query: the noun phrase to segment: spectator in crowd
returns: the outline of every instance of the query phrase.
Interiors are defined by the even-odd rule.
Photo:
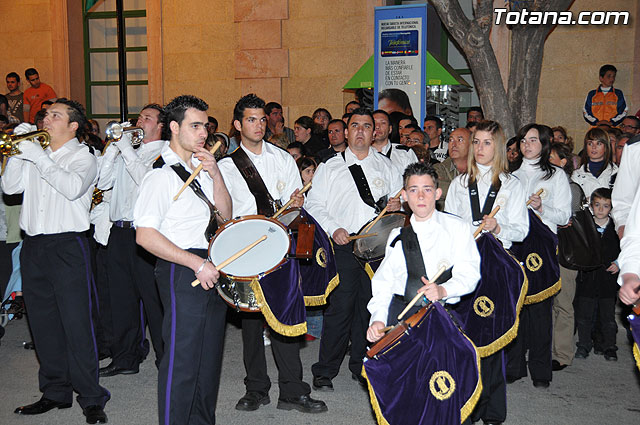
[[[10,72],[6,77],[7,92],[6,96],[8,101],[8,118],[11,123],[19,123],[23,121],[24,117],[23,107],[24,103],[24,95],[20,88],[20,76],[15,72]]]
[[[321,150],[328,147],[328,143],[324,145],[319,135],[313,133],[314,122],[312,118],[308,116],[301,116],[295,121],[294,126],[295,141],[300,143],[305,146],[306,155],[314,156]]]
[[[46,115],[46,109],[42,109],[36,113],[34,120],[34,126],[35,124],[38,130],[42,130],[44,125],[44,119]]]
[[[622,131],[627,133],[631,133],[635,135],[640,133],[640,118],[633,116],[626,116],[622,121],[620,127]]]
[[[287,137],[284,133],[279,133],[281,134],[274,134],[269,137],[267,141],[281,148],[286,150],[290,143],[288,138]]]
[[[296,161],[304,156],[308,155],[307,154],[305,147],[305,145],[300,142],[296,141],[288,145],[286,149],[293,158]]]
[[[312,117],[314,123],[313,128],[313,132],[321,142],[323,148],[329,147],[329,143],[327,131],[328,125],[332,118],[331,114],[324,108],[318,108],[313,112]]]
[[[479,107],[471,107],[467,110],[466,119],[467,119],[467,123],[474,122],[476,123],[484,120],[484,116],[481,108]]]
[[[411,106],[408,95],[403,90],[392,88],[381,91],[378,96],[378,109],[382,109],[390,115],[394,112],[400,112],[406,115],[413,116],[413,112]]]
[[[572,174],[572,180],[580,185],[587,198],[596,189],[601,187],[612,188],[614,183],[618,168],[612,161],[612,150],[608,134],[604,130],[597,128],[593,128],[585,134],[584,145],[581,156],[581,166]]]
[[[520,166],[522,156],[521,155],[519,141],[517,137],[513,137],[507,141],[507,159],[509,163],[509,171],[512,172],[519,168]]]
[[[215,134],[217,131],[219,125],[217,120],[215,117],[209,116],[208,117],[208,121],[207,130],[209,134]]]
[[[429,140],[429,136],[424,132],[422,130],[416,129],[415,130],[414,130],[408,135],[407,146],[412,147],[418,145],[422,145],[426,146],[426,145],[425,141]]]
[[[337,153],[345,151],[347,146],[345,137],[346,123],[340,119],[335,119],[330,121],[328,128],[328,134],[330,146],[329,147],[318,152],[316,156],[319,162],[324,162]]]
[[[285,134],[288,140],[287,145],[295,141],[295,136],[294,131],[290,128],[286,127],[283,114],[283,108],[278,102],[270,102],[265,105],[265,112],[267,115],[267,127],[265,135],[265,140],[269,140],[272,135],[277,134]]]
[[[465,127],[471,131],[472,132],[474,132],[476,128],[477,124],[477,122],[475,121],[468,121]]]
[[[630,133],[621,134],[616,143],[615,147],[613,147],[614,153],[614,162],[616,166],[620,166],[621,159],[624,148],[626,144],[634,135]]]
[[[579,155],[573,154],[574,146],[573,138],[569,136],[565,128],[561,126],[556,127],[552,128],[553,134],[553,142],[557,142],[566,144],[572,154],[571,159],[573,166],[574,170],[580,167],[580,159]]]
[[[361,106],[359,102],[355,100],[348,102],[345,106],[345,113],[351,113],[356,109],[360,108]]]
[[[438,210],[442,211],[444,208],[446,197],[451,181],[457,176],[467,171],[469,149],[472,133],[467,129],[463,127],[453,130],[449,136],[448,151],[448,157],[442,162],[438,162],[433,165],[438,175],[439,186],[442,190],[442,195],[436,203]]]
[[[25,122],[35,123],[35,114],[42,109],[43,102],[48,101],[56,101],[57,96],[54,90],[48,85],[40,81],[40,78],[37,70],[33,68],[28,68],[25,72],[25,76],[31,86],[25,90],[23,98],[24,98],[24,105],[23,109]]]
[[[616,67],[607,63],[601,67],[599,71],[599,77],[600,85],[595,89],[588,92],[583,109],[583,115],[586,122],[592,125],[596,125],[600,121],[608,121],[614,126],[619,124],[627,114],[627,107],[624,95],[622,91],[613,87],[617,72]]]
[[[447,144],[441,140],[443,128],[443,123],[441,119],[434,115],[429,115],[425,117],[424,124],[424,130],[429,138],[429,150],[433,151],[433,156],[441,163],[447,156]]]

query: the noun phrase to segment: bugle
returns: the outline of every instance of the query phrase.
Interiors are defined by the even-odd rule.
[[[17,155],[22,153],[18,148],[19,143],[25,140],[37,141],[44,150],[49,146],[50,140],[50,134],[44,130],[40,130],[20,135],[16,135],[0,134],[0,154],[7,156]]]
[[[139,127],[135,127],[131,126],[127,127],[123,126],[122,124],[115,121],[111,121],[106,125],[105,131],[106,139],[110,142],[116,142],[120,140],[125,133],[131,133],[132,139],[131,143],[133,147],[139,146],[142,142],[144,138],[144,130]]]

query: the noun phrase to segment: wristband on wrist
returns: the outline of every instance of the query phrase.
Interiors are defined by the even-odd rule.
[[[203,270],[205,265],[209,260],[208,258],[205,258],[203,262],[195,273],[196,278],[198,274]]]

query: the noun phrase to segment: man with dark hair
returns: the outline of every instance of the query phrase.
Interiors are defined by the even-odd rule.
[[[388,157],[397,168],[399,173],[404,172],[405,168],[410,164],[418,162],[418,159],[414,152],[408,146],[390,142],[389,137],[392,130],[389,115],[383,110],[377,110],[373,112],[373,116],[375,123],[375,131],[373,137],[373,142],[372,146],[380,153]]]
[[[377,215],[386,204],[388,212],[400,210],[400,200],[394,197],[402,187],[401,177],[391,160],[377,152],[372,146],[375,123],[372,113],[365,108],[355,109],[349,120],[346,131],[348,142],[347,149],[319,165],[313,180],[314,186],[307,196],[307,209],[333,239],[338,273],[340,277],[340,283],[330,295],[329,306],[325,312],[318,362],[312,366],[314,389],[321,391],[333,391],[332,379],[337,376],[348,345],[351,340],[349,367],[353,377],[362,384],[365,379],[361,377],[362,363],[366,350],[365,333],[369,317],[366,306],[371,296],[370,278],[353,253],[353,243],[349,238]]]
[[[433,152],[432,156],[436,158],[438,162],[442,162],[447,156],[447,143],[442,140],[443,124],[442,120],[438,116],[432,115],[425,116],[424,125],[424,131],[429,137],[429,150]]]
[[[632,135],[640,134],[640,119],[634,116],[626,116],[622,121],[620,125],[620,129],[624,132],[634,134]]]
[[[390,114],[395,111],[401,112],[412,117],[413,113],[408,95],[403,90],[391,88],[389,89],[385,89],[380,92],[378,96],[378,109],[381,109]]]
[[[144,327],[148,324],[158,366],[163,355],[162,330],[163,311],[154,276],[155,257],[136,243],[136,230],[133,224],[134,207],[143,178],[152,168],[153,163],[168,143],[161,138],[163,126],[164,112],[159,104],[148,104],[141,111],[136,125],[144,130],[144,137],[139,148],[133,150],[131,133],[124,133],[121,139],[112,142],[101,158],[100,174],[97,186],[100,190],[112,190],[109,206],[109,219],[112,223],[107,245],[107,270],[113,337],[111,350],[112,363],[100,369],[100,377],[138,373],[139,365],[146,356],[148,348],[143,346]],[[144,315],[140,310],[141,301]]]
[[[467,111],[466,115],[467,123],[474,122],[479,122],[484,120],[483,110],[479,107],[470,107]]]
[[[109,392],[98,384],[98,358],[91,314],[91,286],[89,248],[86,233],[90,226],[89,206],[97,171],[96,159],[79,140],[87,125],[83,107],[76,102],[59,98],[47,111],[44,121],[44,127],[50,135],[50,146],[44,150],[37,141],[25,140],[19,144],[20,154],[10,158],[1,181],[3,192],[8,194],[25,193],[20,219],[20,226],[26,233],[20,257],[24,300],[29,313],[29,323],[40,365],[39,380],[42,398],[35,403],[17,408],[14,413],[26,415],[41,414],[55,408],[69,408],[72,404],[74,390],[79,394],[77,398],[88,423],[106,423],[107,419],[103,409],[110,396]],[[35,130],[35,126],[24,122],[14,129],[14,134],[23,134]]]
[[[337,153],[342,152],[347,148],[345,136],[346,124],[342,119],[332,119],[328,126],[328,134],[330,147],[322,150],[317,153],[316,156],[319,162],[324,162],[333,156]]]
[[[355,100],[352,100],[345,105],[345,113],[351,113],[356,109],[360,108],[361,106],[359,102]]]
[[[56,100],[57,96],[54,90],[47,84],[41,82],[38,72],[33,68],[28,68],[25,72],[25,76],[31,85],[23,94],[24,104],[23,109],[25,122],[34,123],[35,121],[35,115],[42,107],[42,103],[47,100],[54,101]]]
[[[289,141],[289,143],[293,143],[295,140],[295,136],[294,132],[291,128],[285,127],[282,106],[276,102],[270,102],[266,104],[264,109],[267,116],[267,127],[264,139],[269,140],[272,135],[284,133]]]
[[[235,106],[233,125],[240,135],[241,143],[234,153],[220,161],[219,166],[233,201],[233,217],[259,214],[271,217],[281,204],[293,199],[292,207],[301,207],[304,202],[303,194],[298,193],[302,186],[299,171],[293,159],[287,152],[263,140],[267,123],[264,101],[252,93],[240,99]],[[300,343],[298,339],[282,335],[270,327],[272,349],[279,375],[278,379],[279,391],[277,409],[290,410],[294,409],[304,413],[317,413],[327,411],[325,402],[311,398],[309,385],[302,381],[303,372],[299,353]],[[242,315],[243,356],[246,373],[245,381],[246,393],[237,403],[235,409],[243,411],[252,411],[270,403],[269,391],[271,384],[267,371],[263,334],[265,320],[261,313],[247,313]]]
[[[14,72],[10,72],[6,77],[6,83],[8,91],[6,95],[8,102],[8,116],[10,123],[19,123],[23,121],[24,116],[23,109],[24,99],[23,94],[20,90],[20,78],[18,74]]]
[[[583,109],[583,116],[586,122],[592,126],[596,125],[601,121],[609,122],[614,126],[619,124],[626,115],[628,110],[623,92],[613,87],[616,77],[617,71],[616,67],[610,64],[604,64],[599,71],[599,79],[600,83],[597,88],[588,92]]]
[[[207,104],[196,96],[184,95],[175,98],[166,107],[164,124],[170,131],[170,140],[149,172],[144,176],[133,212],[137,243],[158,258],[155,268],[158,290],[164,309],[162,332],[166,353],[160,362],[158,377],[158,402],[159,424],[164,425],[193,424],[215,424],[215,414],[221,367],[227,306],[214,288],[220,273],[209,261],[207,251],[208,241],[217,227],[216,217],[218,213],[223,219],[231,219],[231,200],[214,157],[204,147],[207,136]],[[172,200],[197,165],[202,165],[203,169],[194,180],[195,184],[184,191],[176,201]],[[201,284],[194,288],[190,284],[196,277]]]

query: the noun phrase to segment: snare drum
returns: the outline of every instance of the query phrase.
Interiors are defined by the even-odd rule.
[[[208,252],[213,264],[219,264],[263,235],[267,235],[267,239],[231,263],[220,271],[219,283],[216,287],[223,300],[233,307],[242,311],[253,312],[260,311],[260,307],[252,290],[249,286],[254,279],[260,279],[264,276],[275,271],[281,267],[288,261],[286,257],[290,250],[291,242],[287,229],[279,221],[260,215],[252,215],[230,220],[220,227],[210,242]]]
[[[362,235],[366,233],[374,233],[378,235],[359,239],[354,241],[353,250],[354,255],[363,262],[371,262],[380,260],[385,256],[386,245],[389,235],[394,228],[403,227],[408,224],[409,216],[402,212],[394,212],[386,214],[370,228],[369,227],[371,222],[367,223],[357,234]]]

